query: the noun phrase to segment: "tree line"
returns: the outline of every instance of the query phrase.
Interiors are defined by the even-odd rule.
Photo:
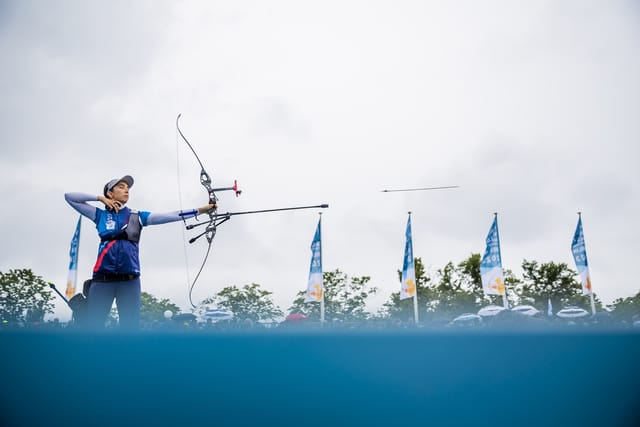
[[[480,273],[481,254],[475,253],[458,263],[449,262],[431,276],[427,272],[420,257],[414,259],[419,317],[422,324],[443,325],[462,313],[473,313],[490,304],[502,305],[502,296],[486,296],[483,291]],[[576,278],[578,274],[565,263],[530,261],[525,259],[522,263],[522,277],[517,278],[509,268],[504,270],[509,306],[530,305],[543,312],[551,305],[556,312],[565,306],[576,306],[589,310],[590,304],[588,296],[583,296],[580,282]],[[355,323],[362,322],[385,321],[405,322],[413,318],[413,299],[400,300],[400,291],[392,293],[387,301],[375,312],[367,311],[367,302],[379,289],[371,285],[369,276],[350,276],[339,269],[323,273],[325,317],[326,321]],[[231,311],[236,322],[276,322],[292,312],[302,314],[310,321],[320,321],[320,303],[304,303],[305,291],[300,291],[285,312],[273,302],[273,294],[256,283],[241,286],[230,285],[202,301],[198,306],[213,306]],[[0,316],[3,325],[44,323],[46,315],[53,313],[55,295],[50,288],[50,284],[27,268],[0,272]],[[148,293],[142,292],[141,322],[148,323],[164,321],[167,310],[175,314],[181,314],[180,308],[168,299],[159,299]],[[594,293],[594,298],[597,311],[605,310],[620,321],[629,322],[640,314],[640,291],[633,296],[619,298],[606,308]],[[398,284],[402,274],[398,270]],[[117,317],[115,310],[112,317]]]

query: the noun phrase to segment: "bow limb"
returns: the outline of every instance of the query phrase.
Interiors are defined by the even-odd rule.
[[[212,186],[212,181],[209,175],[206,171],[203,164],[200,159],[195,150],[188,140],[184,135],[179,126],[179,120],[182,114],[178,114],[176,121],[176,128],[179,134],[184,141],[187,145],[195,157],[201,169],[200,174],[200,183],[204,186],[208,193],[209,197],[210,204],[215,204],[217,201],[217,197],[215,196],[215,192]]]

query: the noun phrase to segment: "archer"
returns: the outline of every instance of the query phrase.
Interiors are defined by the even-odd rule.
[[[97,259],[93,269],[92,281],[88,291],[88,298],[87,326],[98,328],[103,326],[115,298],[121,327],[135,330],[139,327],[141,301],[141,292],[139,250],[140,237],[143,227],[179,221],[216,210],[215,201],[199,208],[162,213],[155,213],[133,210],[126,206],[129,199],[129,193],[134,181],[131,176],[126,175],[121,178],[114,179],[105,184],[102,195],[97,196],[83,193],[65,193],[65,199],[75,210],[95,223],[101,241],[99,246]],[[105,209],[98,208],[87,202],[98,201],[105,205]]]

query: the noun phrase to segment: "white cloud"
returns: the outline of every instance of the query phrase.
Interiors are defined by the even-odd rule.
[[[583,212],[588,251],[596,293],[607,302],[639,292],[631,270],[640,240],[630,212],[638,211],[638,134],[640,43],[637,6],[622,2],[456,2],[325,2],[312,5],[296,2],[65,2],[52,6],[44,2],[4,2],[0,52],[7,60],[0,72],[0,112],[5,121],[0,191],[5,205],[1,218],[6,242],[0,252],[0,269],[27,267],[60,284],[66,276],[68,246],[77,217],[61,198],[65,191],[98,192],[108,179],[128,172],[136,177],[131,204],[138,208],[161,212],[179,208],[178,182],[184,208],[204,204],[206,195],[198,183],[199,166],[174,129],[176,114],[183,113],[181,127],[220,187],[238,179],[244,196],[222,195],[221,210],[245,210],[327,202],[332,207],[324,213],[325,269],[339,268],[351,275],[369,275],[381,289],[379,303],[398,287],[396,270],[400,268],[407,210],[413,211],[415,253],[434,269],[481,251],[493,211],[499,214],[504,265],[517,271],[523,258],[572,263],[569,247],[579,209]],[[219,228],[210,259],[193,294],[203,298],[229,284],[261,283],[285,309],[297,291],[304,289],[317,213],[313,211],[238,217]],[[187,308],[184,252],[180,224],[146,230],[142,245],[145,290]],[[88,276],[98,242],[86,220],[81,249],[81,275]],[[384,188],[460,185],[459,189],[425,193],[379,193]],[[192,280],[205,249],[200,242],[187,249]]]

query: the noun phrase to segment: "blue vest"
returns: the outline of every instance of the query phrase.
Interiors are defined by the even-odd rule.
[[[97,260],[93,270],[94,277],[98,275],[106,275],[123,274],[140,275],[139,250],[138,241],[142,223],[138,229],[138,238],[131,238],[127,233],[129,226],[129,221],[133,211],[126,207],[117,212],[110,210],[97,209],[95,221],[97,230],[101,241],[98,252]],[[134,220],[139,222],[137,212]],[[148,212],[147,215],[140,215],[144,218],[147,218]]]

